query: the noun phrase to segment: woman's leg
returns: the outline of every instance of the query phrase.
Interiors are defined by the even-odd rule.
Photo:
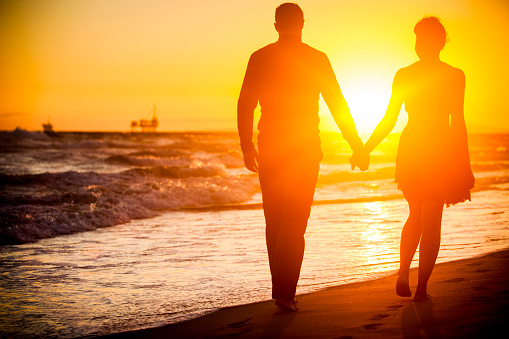
[[[441,225],[443,209],[443,201],[426,200],[423,204],[422,209],[422,235],[420,243],[419,256],[419,265],[418,284],[414,299],[416,301],[428,299],[427,290],[427,284],[435,264],[439,252],[441,237]]]
[[[407,199],[409,206],[409,216],[404,226],[401,234],[400,249],[400,266],[399,275],[396,287],[396,292],[399,296],[408,297],[412,296],[409,286],[409,271],[412,260],[414,256],[421,237],[422,225],[422,216],[423,202],[419,199],[411,199],[407,197]]]

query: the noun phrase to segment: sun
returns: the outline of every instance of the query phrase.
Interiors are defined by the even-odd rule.
[[[360,135],[370,135],[384,115],[390,99],[391,89],[387,84],[375,78],[361,78],[352,80],[349,84],[344,86],[342,90],[357,128]]]
[[[344,79],[341,83],[341,90],[346,100],[360,136],[365,139],[371,134],[384,115],[390,99],[391,92],[390,83],[388,85],[386,80],[378,79],[374,77],[360,77],[362,78]],[[330,131],[337,131],[335,124],[327,109],[326,105],[322,101],[320,109],[322,113],[325,109],[328,114],[321,114],[322,129]]]

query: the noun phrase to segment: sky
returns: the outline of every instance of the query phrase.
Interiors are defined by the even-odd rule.
[[[234,131],[236,127],[236,105],[248,59],[252,52],[278,39],[274,27],[274,10],[282,1],[195,0],[191,1],[145,0],[1,0],[0,8],[0,130],[12,130],[17,127],[29,130],[42,130],[41,124],[50,120],[56,131],[128,131],[132,120],[151,118],[152,107],[156,104],[160,131]],[[328,55],[359,130],[364,135],[369,135],[383,115],[389,100],[393,76],[398,69],[415,62],[413,25],[425,15],[439,16],[447,31],[449,40],[441,55],[442,60],[463,70],[466,76],[465,116],[469,132],[480,133],[509,132],[509,101],[507,95],[509,48],[509,0],[363,0],[351,1],[307,0],[297,2],[304,11],[305,21],[303,41]],[[320,105],[321,130],[338,131],[323,100]],[[396,131],[404,126],[406,113],[402,112]]]

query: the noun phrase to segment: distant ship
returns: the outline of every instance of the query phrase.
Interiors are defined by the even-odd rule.
[[[141,132],[146,133],[144,132],[148,132],[155,133],[158,126],[158,120],[156,116],[156,106],[154,102],[152,118],[151,120],[146,119],[142,119],[138,121],[131,121],[131,132],[135,132],[136,129],[140,128]]]
[[[53,130],[53,126],[50,122],[50,118],[48,118],[48,122],[46,124],[42,124],[43,130],[43,132],[47,135],[51,137],[58,137],[59,135]]]

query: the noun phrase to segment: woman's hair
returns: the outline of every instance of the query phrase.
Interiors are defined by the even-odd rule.
[[[426,42],[427,45],[437,48],[440,50],[444,47],[447,40],[447,35],[444,27],[440,21],[440,19],[434,16],[429,16],[422,19],[416,24],[414,28],[414,32],[418,38]]]

